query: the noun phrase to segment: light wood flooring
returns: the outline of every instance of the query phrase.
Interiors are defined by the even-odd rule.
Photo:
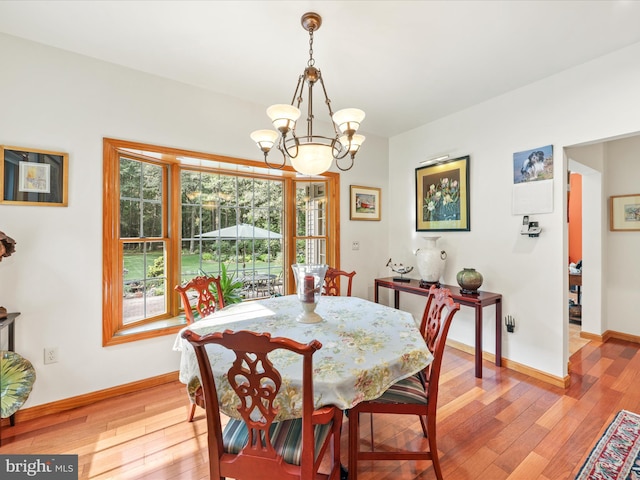
[[[593,340],[571,357],[571,386],[566,391],[510,370],[497,368],[489,362],[484,362],[484,379],[475,379],[473,356],[450,348],[446,350],[441,381],[438,421],[439,448],[445,480],[526,480],[530,479],[553,480],[573,479],[579,468],[606,425],[621,408],[640,413],[640,353],[638,344],[613,340],[603,344]],[[187,404],[184,386],[174,382],[66,412],[24,422],[2,430],[3,442],[0,453],[49,454],[79,454],[79,479],[208,479],[204,411],[198,409],[194,423],[186,423]],[[430,462],[392,461],[388,462],[360,462],[360,480],[435,479]],[[417,419],[397,416],[381,416],[375,420],[375,441],[395,445],[424,444]],[[342,457],[346,464],[346,430],[345,426]],[[361,428],[366,443],[369,428]]]
[[[580,334],[581,330],[581,326],[573,323],[569,323],[569,355],[573,355],[575,353],[590,342],[590,340],[581,337]]]

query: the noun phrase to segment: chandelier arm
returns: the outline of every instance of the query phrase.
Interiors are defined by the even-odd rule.
[[[277,146],[278,150],[282,153],[283,161],[282,159],[282,164],[278,166],[276,165],[271,164],[268,160],[268,152],[264,152],[264,159],[265,163],[269,168],[281,170],[285,165],[286,163],[286,157],[280,146]]]
[[[351,154],[350,158],[351,160],[350,165],[346,168],[341,167],[339,163],[339,160],[344,158],[346,155],[339,158],[335,158],[336,161],[335,162],[337,168],[342,171],[346,171],[350,170],[353,166],[354,164],[354,160],[355,154]]]
[[[287,155],[291,158],[297,158],[297,157],[299,153],[299,141],[294,132],[293,137],[296,148],[295,149],[295,154],[292,154],[289,149],[288,150],[286,143],[287,145],[286,139],[283,137],[280,145],[278,145],[278,149],[282,152],[283,156],[285,156],[285,160]]]

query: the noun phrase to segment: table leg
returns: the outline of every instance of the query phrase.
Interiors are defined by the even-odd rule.
[[[482,378],[482,354],[483,356],[482,347],[482,322],[483,318],[482,310],[482,306],[479,305],[475,307],[476,338],[475,339],[475,376],[478,378]]]
[[[9,324],[8,329],[8,350],[14,352],[15,350],[15,325],[13,322]]]
[[[374,291],[374,301],[375,303],[379,303],[379,285],[376,281]]]
[[[400,290],[394,290],[394,305],[395,309],[399,309],[399,308]]]
[[[502,305],[500,300],[495,304],[496,316],[496,331],[495,364],[496,366],[501,367],[502,353],[501,354],[502,346]]]

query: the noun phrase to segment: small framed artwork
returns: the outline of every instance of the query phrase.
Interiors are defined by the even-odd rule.
[[[379,221],[381,218],[381,188],[350,185],[350,220],[368,220]]]
[[[640,194],[630,194],[632,195],[610,196],[610,231],[640,231]]]
[[[469,155],[444,162],[417,168],[416,173],[416,231],[470,231],[469,172]]]
[[[64,153],[16,147],[2,146],[0,150],[0,203],[22,205],[67,206],[68,170],[68,154]]]

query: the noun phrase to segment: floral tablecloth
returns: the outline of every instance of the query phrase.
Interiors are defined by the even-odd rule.
[[[323,346],[313,356],[313,383],[316,408],[331,404],[345,410],[360,402],[377,398],[392,384],[419,371],[431,362],[433,358],[425,343],[411,314],[382,305],[354,297],[321,297],[315,310],[324,320],[315,324],[297,323],[296,318],[301,311],[301,305],[295,295],[231,305],[187,327],[201,335],[226,329],[268,332],[274,337],[284,336],[305,344],[316,338]],[[293,353],[279,350],[270,357],[283,377],[283,386],[277,401],[280,411],[278,420],[301,417],[301,358]],[[218,345],[209,345],[210,357],[216,377],[221,410],[228,415],[238,417],[235,406],[239,404],[239,400],[226,380],[226,373],[234,358],[234,353]],[[182,330],[174,343],[174,350],[181,351],[180,381],[186,384],[191,396],[200,382],[197,361],[192,346],[181,337]]]

